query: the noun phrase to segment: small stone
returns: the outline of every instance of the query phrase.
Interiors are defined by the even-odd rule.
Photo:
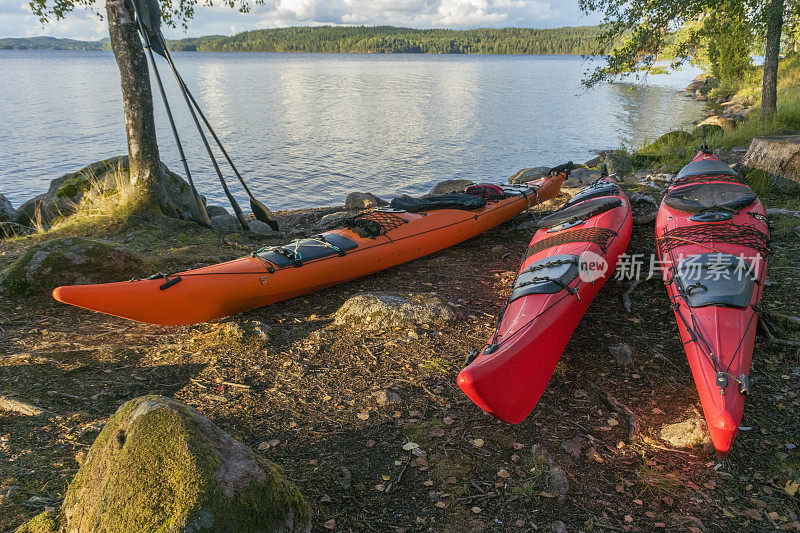
[[[336,527],[336,521],[335,519],[331,519],[323,523],[323,527],[329,530],[334,530]]]
[[[331,502],[332,501],[331,497],[327,494],[325,494],[321,497],[320,502],[327,503]]]
[[[620,345],[612,346],[608,347],[609,351],[614,357],[618,365],[623,366],[629,366],[632,362],[632,350],[629,344],[621,344]]]
[[[366,446],[367,448],[371,448],[375,446],[376,442],[375,440],[371,439],[370,439],[366,441]]]
[[[562,495],[566,494],[569,490],[569,482],[565,471],[559,466],[552,466],[550,470],[549,481],[550,488]]]
[[[587,457],[593,460],[598,463],[604,463],[604,460],[597,451],[595,447],[591,447],[586,453]]]
[[[726,131],[732,130],[735,125],[735,121],[731,119],[720,116],[710,116],[698,124],[698,127],[711,125],[712,126],[718,126],[722,128]]]
[[[505,479],[509,478],[511,474],[506,470],[506,469],[502,468],[497,472],[497,476],[503,479]]]
[[[563,521],[558,520],[551,523],[551,528],[553,531],[553,533],[568,533],[568,529],[566,525]]]
[[[710,443],[710,438],[705,421],[701,418],[691,418],[684,421],[668,425],[661,429],[660,435],[663,440],[676,447],[683,447],[704,446]]]
[[[379,406],[383,407],[390,404],[402,403],[402,399],[399,394],[389,390],[382,390],[371,393],[376,402]]]
[[[263,341],[268,341],[270,338],[270,334],[272,330],[272,327],[260,321],[256,320],[252,320],[247,322],[244,326],[244,328],[250,335],[259,339]]]
[[[278,234],[266,223],[256,219],[255,219],[248,222],[249,229],[253,234],[265,236],[271,236]]]
[[[477,506],[473,506],[471,509],[472,513],[477,514],[481,513],[482,511],[482,509],[481,508]]]
[[[325,215],[315,224],[315,227],[320,230],[326,230],[341,227],[343,221],[351,216],[349,212],[343,211],[341,212],[336,212]]]
[[[222,232],[232,232],[239,231],[242,229],[238,219],[234,216],[229,214],[219,215],[210,218],[211,225],[213,229]]]
[[[573,458],[577,459],[581,456],[582,448],[586,445],[586,441],[582,436],[577,436],[573,438],[562,442],[561,447],[564,451],[571,455]]]
[[[484,440],[480,438],[475,438],[477,439],[473,439],[471,442],[473,446],[479,448],[484,446]]]

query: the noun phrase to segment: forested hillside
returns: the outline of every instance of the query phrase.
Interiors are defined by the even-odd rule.
[[[307,52],[399,53],[500,54],[586,54],[595,52],[600,27],[568,27],[553,29],[512,28],[496,29],[451,30],[439,29],[422,30],[387,26],[373,27],[297,27],[250,31],[227,37],[217,35],[168,41],[170,49],[185,51]],[[83,41],[45,37],[0,39],[0,49],[109,50],[108,38],[101,41]]]
[[[496,29],[451,30],[439,29],[422,30],[387,26],[373,27],[298,27],[248,31],[229,37],[215,37],[179,40],[170,44],[177,50],[277,52],[436,53],[525,54],[584,54],[594,52],[600,27],[569,27],[553,29],[512,28]]]
[[[0,50],[101,50],[107,39],[99,41],[84,41],[42,36],[44,37],[20,38],[0,38]]]

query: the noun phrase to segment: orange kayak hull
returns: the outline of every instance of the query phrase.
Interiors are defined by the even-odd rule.
[[[334,255],[306,262],[301,266],[276,268],[258,257],[245,257],[219,264],[174,274],[167,278],[136,280],[103,284],[62,286],[53,290],[53,297],[60,302],[140,322],[168,325],[184,325],[208,321],[268,305],[368,275],[427,255],[464,241],[507,221],[536,203],[536,196],[530,188],[528,197],[517,195],[489,203],[477,210],[444,209],[418,213],[397,213],[406,222],[376,238],[361,237],[349,229],[337,229],[324,234],[328,236],[342,236],[356,243],[357,247],[342,255]],[[563,176],[555,176],[537,183],[538,201],[554,198],[559,192]]]

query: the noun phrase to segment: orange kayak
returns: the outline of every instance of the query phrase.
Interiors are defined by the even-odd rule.
[[[427,200],[420,200],[423,210],[416,210],[408,197],[408,210],[392,208],[377,208],[351,218],[347,228],[337,229],[277,247],[261,249],[246,257],[210,266],[168,275],[158,274],[145,279],[103,284],[62,286],[53,290],[53,297],[60,302],[140,322],[168,325],[184,325],[207,321],[254,309],[365,276],[424,256],[469,239],[502,223],[540,202],[556,197],[566,175],[559,173],[513,189],[491,188],[501,191],[501,198],[479,199],[483,206],[476,208],[439,208],[424,210]],[[471,198],[466,194],[459,194],[452,197]]]

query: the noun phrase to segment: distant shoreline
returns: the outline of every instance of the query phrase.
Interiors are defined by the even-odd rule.
[[[423,30],[388,26],[362,27],[321,26],[317,27],[296,27],[247,31],[231,36],[214,35],[167,41],[170,50],[179,51],[306,53],[444,54],[463,55],[590,55],[596,52],[597,38],[602,31],[600,26],[569,27],[550,29],[518,28],[453,30],[439,29]],[[86,41],[48,37],[0,38],[0,50],[62,50],[85,51],[111,50],[109,40]]]

